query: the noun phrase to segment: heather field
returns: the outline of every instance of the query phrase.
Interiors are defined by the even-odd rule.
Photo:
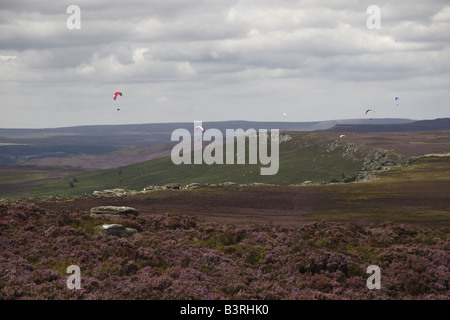
[[[102,219],[102,223],[119,223],[140,231],[131,237],[104,236],[94,235],[94,226],[100,222],[82,211],[53,211],[31,204],[0,204],[0,299],[162,299],[167,300],[190,299],[382,299],[418,299],[449,300],[449,254],[450,244],[448,227],[431,228],[390,223],[366,225],[318,221],[295,227],[286,227],[274,224],[218,224],[196,217],[177,214],[164,214]],[[78,265],[81,270],[81,290],[69,290],[66,285],[68,265]],[[381,290],[369,290],[366,285],[368,275],[366,270],[372,264],[381,268]]]

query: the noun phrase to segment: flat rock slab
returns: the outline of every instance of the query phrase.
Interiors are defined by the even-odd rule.
[[[104,225],[97,226],[94,228],[95,230],[94,234],[99,235],[112,235],[120,237],[127,236],[131,236],[138,232],[136,229],[131,228],[127,228],[120,224],[102,224]]]
[[[105,216],[121,216],[125,215],[126,216],[131,214],[136,216],[139,214],[137,210],[135,208],[123,206],[97,206],[99,207],[94,207],[90,209],[90,216],[94,217]]]

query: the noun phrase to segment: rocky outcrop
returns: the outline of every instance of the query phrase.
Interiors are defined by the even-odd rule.
[[[104,225],[96,226],[94,229],[94,234],[97,235],[112,235],[120,237],[126,237],[131,236],[139,232],[135,229],[131,228],[127,228],[120,224],[102,224]]]
[[[127,191],[123,189],[117,188],[115,189],[111,189],[99,191],[95,191],[93,192],[93,196],[101,197],[100,196],[106,197],[110,196],[111,197],[115,197],[127,195]]]
[[[279,132],[279,142],[281,143],[289,141],[293,139],[293,136],[291,134],[287,133],[286,133],[281,132],[280,134]]]
[[[128,195],[135,195],[141,193],[146,193],[163,190],[170,190],[193,189],[203,187],[225,187],[236,186],[240,185],[234,182],[226,182],[214,184],[206,183],[198,183],[194,182],[182,186],[178,183],[171,183],[164,185],[160,186],[154,185],[150,185],[144,188],[140,191],[132,190],[116,189],[112,189],[100,191],[94,191],[91,197],[122,197]],[[246,184],[239,184],[244,186]]]
[[[93,217],[115,216],[122,216],[133,215],[137,216],[139,214],[137,210],[135,208],[123,206],[97,206],[99,207],[94,207],[90,209],[90,215]]]
[[[161,186],[158,186],[150,185],[146,187],[141,191],[145,193],[145,192],[154,191],[161,190],[165,189]]]
[[[186,184],[185,189],[190,189],[197,188],[201,185],[198,183],[191,183],[187,185]]]
[[[218,185],[220,186],[233,186],[238,184],[234,182],[225,182],[220,184]]]
[[[365,159],[362,169],[359,173],[356,179],[357,182],[364,182],[373,180],[376,178],[376,174],[379,172],[391,170],[400,167],[405,162],[400,155],[393,152],[387,151],[378,150],[368,154]]]

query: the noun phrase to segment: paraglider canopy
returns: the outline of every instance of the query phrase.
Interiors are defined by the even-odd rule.
[[[365,111],[365,115],[366,114],[370,112],[376,112],[372,109],[368,109]]]
[[[113,95],[114,100],[116,100],[116,99],[118,95],[122,96],[122,93],[120,92],[115,92]]]

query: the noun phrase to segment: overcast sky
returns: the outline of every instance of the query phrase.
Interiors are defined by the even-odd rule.
[[[450,4],[448,0],[379,1],[343,0],[320,1],[234,0],[80,1],[36,1],[0,0],[0,128],[43,128],[81,125],[238,120],[265,121],[308,121],[364,118],[366,109],[371,108],[376,111],[370,117],[387,118],[431,119],[450,116]],[[71,15],[66,9],[74,3],[81,9],[81,29],[68,29],[66,21]],[[375,21],[367,9],[371,4],[380,7],[380,29],[369,29],[366,23]],[[112,96],[115,91],[121,91],[123,96],[114,101]],[[399,97],[398,107],[394,97]]]

